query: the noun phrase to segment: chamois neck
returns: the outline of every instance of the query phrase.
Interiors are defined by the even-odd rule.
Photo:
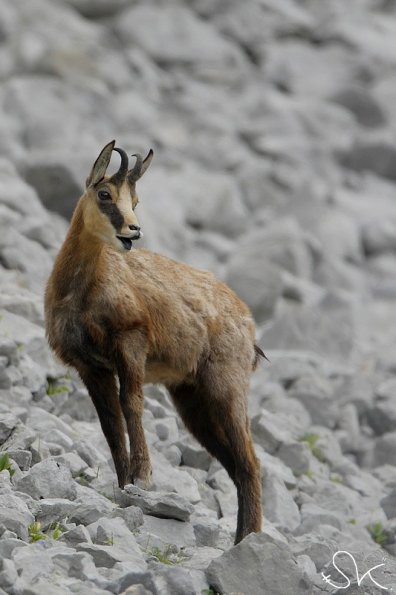
[[[64,242],[58,255],[54,271],[54,281],[62,298],[72,290],[76,290],[82,294],[86,288],[95,281],[100,268],[99,263],[103,249],[103,243],[99,238],[88,232],[84,224],[83,207],[80,200],[75,210]]]

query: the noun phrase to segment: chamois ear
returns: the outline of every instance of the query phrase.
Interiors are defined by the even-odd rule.
[[[104,147],[97,158],[88,177],[86,181],[86,187],[97,184],[105,175],[108,166],[110,162],[111,157],[115,144],[115,140],[113,140]]]
[[[153,157],[153,151],[151,148],[143,161],[143,159],[140,154],[135,154],[132,156],[136,157],[136,162],[133,169],[129,170],[127,178],[130,184],[134,184],[145,172],[149,166]]]

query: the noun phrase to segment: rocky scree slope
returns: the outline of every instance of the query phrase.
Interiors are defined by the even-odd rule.
[[[0,2],[0,453],[0,592],[18,595],[127,593],[141,595],[230,593],[286,595],[335,592],[335,587],[323,580],[322,571],[335,585],[347,582],[330,563],[336,550],[348,550],[355,558],[360,574],[385,560],[372,576],[388,589],[396,583],[396,270],[395,127],[396,4],[393,0],[305,1],[279,0],[160,2],[77,0],[22,2]],[[149,492],[132,486],[121,493],[116,486],[110,456],[88,395],[78,379],[52,359],[43,334],[42,291],[89,167],[99,148],[113,138],[129,151],[156,149],[156,161],[141,183],[139,213],[147,247],[209,269],[228,282],[250,306],[258,323],[258,340],[272,362],[262,364],[252,380],[250,407],[256,451],[262,465],[264,530],[232,548],[236,514],[236,493],[225,471],[186,433],[163,389],[147,386],[144,424],[154,466],[154,485]],[[379,592],[368,576],[360,588],[351,560],[346,555],[337,561],[352,582],[348,592]]]

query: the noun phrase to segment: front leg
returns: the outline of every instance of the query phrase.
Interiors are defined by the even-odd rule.
[[[102,429],[110,448],[117,475],[119,487],[123,488],[125,484],[129,482],[129,468],[122,414],[114,374],[106,368],[92,367],[83,364],[76,366],[82,380],[86,386],[98,414]]]
[[[126,422],[130,446],[129,480],[132,484],[138,478],[143,480],[146,485],[150,485],[152,472],[147,444],[145,438],[142,422],[144,407],[144,399],[143,390],[144,372],[147,350],[147,341],[144,335],[139,331],[134,331],[127,334],[118,342],[117,357],[117,368],[120,385],[120,401],[123,414]]]

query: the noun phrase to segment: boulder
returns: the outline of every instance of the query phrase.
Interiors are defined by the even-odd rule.
[[[255,318],[259,323],[269,319],[273,316],[278,301],[281,296],[283,287],[281,275],[278,267],[262,258],[259,248],[258,247],[255,256],[252,254],[248,257],[237,252],[228,262],[226,277],[226,282],[247,304],[250,308]],[[246,262],[249,262],[249,266],[246,266]]]
[[[274,476],[268,481],[264,477],[263,486],[263,494],[262,498],[263,506],[264,518],[267,518],[280,529],[292,531],[298,527],[301,521],[299,508],[295,502],[291,493],[286,487],[282,480]]]
[[[373,465],[376,466],[387,464],[394,464],[395,459],[396,455],[396,431],[392,431],[385,433],[381,436],[376,439],[373,454]]]
[[[332,387],[329,381],[319,375],[301,376],[292,386],[288,392],[289,396],[300,401],[304,406],[310,415],[312,423],[323,425],[330,428],[334,427],[338,416],[337,405],[334,400]]]
[[[37,499],[44,498],[64,498],[74,500],[78,494],[69,468],[51,459],[47,459],[33,466],[17,483],[17,489]]]
[[[343,166],[358,172],[371,172],[375,174],[389,179],[395,181],[396,177],[394,166],[396,155],[396,150],[393,143],[383,140],[361,140],[354,143],[349,150],[345,151],[339,153],[339,161]]]
[[[162,518],[176,519],[182,521],[188,521],[193,510],[193,506],[184,498],[175,493],[170,492],[166,493],[162,492],[149,492],[132,485],[126,485],[122,495],[122,506],[137,506],[142,509],[143,513]]]
[[[268,352],[272,349],[295,350],[308,350],[314,353],[319,353],[335,362],[344,364],[351,357],[354,347],[355,325],[353,304],[347,302],[340,297],[329,294],[315,307],[308,307],[300,306],[299,308],[285,307],[277,315],[273,322],[265,328],[260,337],[259,341],[261,345],[265,345]]]
[[[288,546],[280,541],[274,539],[265,533],[250,535],[239,544],[212,562],[209,566],[207,572],[208,581],[217,591],[225,593],[238,592],[242,593],[246,592],[253,593],[267,592],[276,595],[283,595],[288,592],[296,595],[306,593],[309,589],[309,583],[299,567]]]
[[[331,100],[341,105],[350,111],[361,125],[367,128],[373,128],[382,126],[386,121],[386,115],[384,110],[380,104],[372,94],[367,89],[362,86],[357,86],[353,87],[347,87],[340,90],[331,97]]]
[[[76,200],[82,193],[82,184],[75,179],[74,171],[70,167],[69,163],[51,155],[44,155],[41,159],[30,160],[24,170],[24,176],[27,182],[36,190],[39,197],[44,206],[68,219],[70,219],[74,209]],[[30,237],[33,233],[31,229]]]
[[[122,12],[116,20],[116,30],[125,46],[137,46],[143,49],[152,59],[166,68],[171,68],[176,66],[189,68],[192,74],[208,80],[214,79],[228,81],[240,76],[245,62],[237,47],[220,35],[211,23],[197,18],[193,12],[185,6],[175,4],[168,6],[157,6],[141,5],[133,6]],[[148,28],[152,32],[148,37],[144,33]]]

